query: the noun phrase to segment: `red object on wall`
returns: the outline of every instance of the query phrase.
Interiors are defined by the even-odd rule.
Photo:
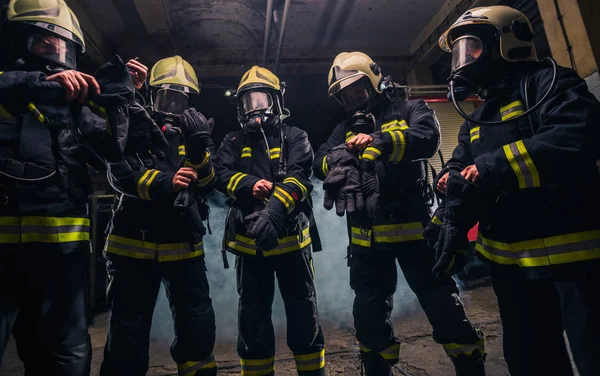
[[[478,226],[478,222],[468,233],[468,238],[470,242],[473,242],[477,240]]]

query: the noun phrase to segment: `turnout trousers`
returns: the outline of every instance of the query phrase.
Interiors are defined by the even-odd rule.
[[[109,283],[107,294],[110,312],[110,326],[104,353],[104,360],[101,367],[100,376],[145,376],[149,366],[149,346],[152,318],[160,287],[163,281],[174,321],[175,337],[171,346],[171,355],[178,366],[178,375],[187,376],[216,375],[217,369],[213,354],[216,333],[215,318],[206,275],[204,256],[174,261],[160,262],[153,260],[136,259],[106,252]]]
[[[565,330],[575,363],[581,376],[600,375],[600,301],[597,296],[600,285],[600,275],[583,274],[577,279],[555,281],[551,280],[534,280],[521,278],[514,273],[505,271],[500,267],[492,265],[491,270],[493,287],[497,297],[503,329],[503,346],[504,354],[511,376],[540,375],[557,375],[566,376],[573,375],[572,365],[568,354],[564,336]]]
[[[287,344],[294,356],[299,375],[324,375],[324,337],[319,322],[316,291],[314,281],[314,273],[310,248],[272,257],[252,256],[236,256],[236,272],[239,297],[238,324],[239,332],[237,350],[241,360],[242,375],[274,375],[275,337],[271,316],[275,289],[274,280],[276,276],[284,304],[287,322]]]
[[[483,334],[469,321],[459,296],[458,288],[452,277],[438,279],[433,275],[434,253],[423,240],[400,242],[397,250],[378,250],[372,247],[369,252],[353,253],[350,262],[350,284],[355,293],[353,312],[356,335],[361,347],[361,354],[367,375],[391,375],[391,366],[399,361],[400,340],[395,336],[391,316],[393,308],[393,298],[397,285],[397,276],[396,261],[399,264],[410,288],[416,295],[420,304],[433,328],[433,337],[436,342],[441,344],[456,366],[458,375],[476,375],[483,374],[483,365],[481,357],[485,354]],[[463,365],[457,364],[456,359],[475,357],[474,362],[467,362]],[[459,368],[470,369],[466,372],[459,372]]]
[[[64,253],[61,249],[62,243],[40,243],[0,244],[0,361],[11,334],[16,342],[18,355],[24,365],[26,376],[49,375],[74,376],[86,376],[90,375],[91,345],[88,333],[86,305],[86,263],[85,252],[89,252],[89,241],[72,242],[69,247],[72,252]]]

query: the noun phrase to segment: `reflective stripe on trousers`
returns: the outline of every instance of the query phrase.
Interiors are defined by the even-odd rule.
[[[42,243],[60,243],[82,241],[89,241],[90,219],[81,217],[54,217],[32,216],[25,216],[21,217],[0,217],[0,244],[41,242]]]
[[[477,343],[473,344],[468,344],[450,343],[442,344],[443,347],[447,355],[451,357],[459,357],[460,355],[464,355],[468,356],[472,355],[475,351],[479,351],[481,355],[485,354],[485,339],[483,336]]]
[[[267,375],[270,373],[274,372],[275,366],[275,362],[274,357],[263,359],[240,359],[241,367],[241,371],[242,376],[258,376]]]
[[[297,371],[317,371],[325,367],[325,349],[321,350],[321,351],[309,354],[294,355]]]
[[[160,262],[171,261],[176,261],[200,256],[204,254],[203,242],[198,243],[192,247],[190,243],[156,243],[137,240],[110,234],[107,239],[105,247],[106,252],[123,256],[139,259],[156,260]]]
[[[352,243],[364,247],[370,247],[373,236],[376,243],[393,243],[425,239],[422,236],[423,228],[421,222],[412,222],[410,223],[383,225],[375,225],[370,229],[355,227],[351,227],[352,235]]]
[[[476,246],[476,250],[486,258],[499,264],[516,265],[523,267],[536,267],[563,264],[594,259],[600,259],[600,229],[529,240],[512,243],[505,243],[485,238],[479,232]]]
[[[390,361],[398,361],[399,359],[400,345],[399,343],[394,343],[388,347],[383,350],[379,352],[383,359]],[[360,345],[360,351],[366,353],[371,352],[372,350],[365,346],[361,344]]]
[[[303,249],[311,244],[310,232],[308,227],[302,231],[302,238],[298,235],[294,235],[278,239],[278,246],[272,250],[266,251],[263,254],[265,257],[279,255]],[[251,255],[256,255],[257,251],[255,239],[250,238],[237,234],[236,234],[233,241],[228,241],[228,247],[234,250]]]
[[[205,359],[201,361],[189,361],[185,363],[177,365],[178,372],[178,376],[193,376],[197,370],[203,370],[217,367],[215,359],[214,354],[212,354]]]

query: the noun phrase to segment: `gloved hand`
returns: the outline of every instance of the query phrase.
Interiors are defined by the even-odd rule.
[[[461,271],[464,267],[468,245],[468,231],[477,223],[480,209],[483,197],[483,194],[479,186],[466,180],[458,171],[450,170],[447,187],[445,212],[442,225],[439,236],[438,241],[435,245],[436,257],[437,261],[433,269],[434,274],[439,277],[448,276]]]
[[[130,126],[127,141],[126,150],[130,152],[141,152],[145,153],[149,150],[160,159],[164,158],[165,154],[164,150],[168,147],[168,142],[160,129],[149,114],[141,105],[136,102],[132,102],[129,107],[129,116]]]
[[[379,183],[378,178],[376,172],[374,168],[374,163],[370,163],[364,164],[363,162],[363,167],[361,175],[361,184],[365,206],[366,211],[369,218],[374,218],[376,214],[377,203],[380,191],[379,190]]]
[[[265,208],[250,215],[244,218],[244,223],[247,227],[249,236],[255,238],[257,248],[267,251],[275,248],[278,244],[278,240],[283,234],[283,230],[284,220],[287,214],[287,210],[283,203],[272,195]]]
[[[444,218],[445,210],[445,202],[442,202],[437,208],[432,218],[425,228],[423,232],[423,236],[427,243],[430,248],[434,249],[439,239],[441,229]]]
[[[330,167],[330,171],[323,183],[324,195],[324,208],[328,210],[332,209],[334,202],[336,206],[336,214],[342,217],[344,213],[351,214],[364,208],[364,202],[358,156],[344,144],[334,148],[327,157],[327,162]]]
[[[198,164],[204,160],[206,149],[209,143],[210,135],[212,131],[214,123],[213,117],[207,120],[205,116],[193,108],[188,108],[179,118],[179,125],[185,137],[186,149],[187,155],[191,163]]]

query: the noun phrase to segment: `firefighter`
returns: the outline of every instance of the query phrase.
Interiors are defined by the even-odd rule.
[[[600,185],[596,162],[600,158],[599,137],[600,104],[588,90],[585,82],[571,69],[560,67],[552,60],[538,61],[531,24],[521,12],[504,5],[471,9],[464,14],[439,38],[440,47],[453,55],[449,95],[465,120],[458,135],[459,144],[438,179],[437,190],[447,196],[447,202],[456,201],[453,211],[463,212],[469,208],[480,222],[476,250],[480,258],[489,264],[502,322],[504,354],[511,375],[574,375],[563,335],[565,330],[580,376],[600,375],[600,329],[596,321],[600,315],[600,307],[597,301],[597,289],[600,284],[600,222],[595,215],[585,216],[581,208],[595,214],[600,207],[597,195]],[[460,109],[459,102],[471,94],[477,94],[485,102],[469,116]],[[459,193],[470,184],[479,187],[481,199],[474,203]],[[440,262],[454,251],[452,247],[443,246]],[[466,229],[458,226],[453,229],[464,235]]]
[[[237,90],[238,118],[242,129],[226,135],[217,153],[218,188],[231,197],[224,243],[228,251],[236,255],[236,272],[239,297],[238,345],[237,350],[241,359],[242,375],[274,375],[275,336],[270,314],[274,296],[274,277],[276,276],[284,303],[288,326],[287,344],[294,354],[298,373],[302,375],[324,375],[324,338],[319,322],[311,246],[312,239],[310,234],[308,200],[313,187],[310,182],[313,153],[306,132],[282,122],[289,113],[283,106],[284,82],[266,68],[254,66],[243,75]]]
[[[100,374],[108,376],[128,375],[145,375],[149,365],[149,339],[153,313],[162,280],[174,316],[175,338],[171,347],[171,354],[178,366],[178,375],[216,375],[217,369],[213,353],[215,338],[215,318],[205,268],[203,237],[206,231],[202,221],[207,219],[208,207],[204,197],[211,192],[215,174],[211,159],[214,146],[210,138],[213,122],[191,107],[191,97],[200,93],[199,83],[192,66],[178,55],[159,60],[150,71],[149,83],[153,102],[152,118],[141,106],[130,112],[131,122],[124,160],[109,165],[108,177],[111,184],[120,194],[108,232],[105,250],[109,283],[107,294],[110,312],[110,326]],[[162,133],[150,144],[140,141],[142,134],[159,130],[156,124],[160,124],[165,140],[161,142]],[[139,76],[145,73],[144,67],[136,66],[130,62],[130,68]]]
[[[414,291],[432,326],[434,340],[441,344],[455,365],[457,375],[484,375],[484,338],[479,330],[475,329],[467,317],[455,282],[449,277],[437,279],[430,273],[435,257],[422,236],[423,226],[431,219],[424,197],[424,166],[421,161],[434,155],[439,145],[439,126],[434,113],[423,100],[395,100],[394,85],[390,77],[383,78],[380,68],[370,57],[361,52],[343,52],[336,57],[329,73],[329,94],[339,102],[347,113],[347,120],[337,125],[327,142],[320,147],[316,155],[313,170],[317,178],[324,180],[325,206],[329,210],[335,201],[337,215],[347,215],[351,237],[350,284],[356,295],[353,310],[356,335],[359,342],[362,361],[367,375],[391,375],[391,366],[399,361],[400,340],[395,336],[390,318],[397,281],[396,260],[400,265],[410,287]]]

